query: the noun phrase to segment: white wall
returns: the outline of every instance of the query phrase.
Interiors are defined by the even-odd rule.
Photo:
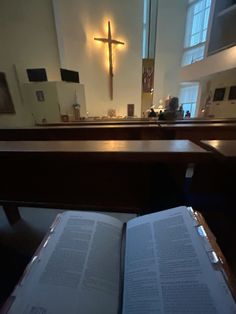
[[[61,123],[61,115],[68,115],[69,121],[74,121],[76,117],[73,105],[78,104],[80,105],[80,117],[86,117],[86,102],[85,97],[84,88],[83,84],[68,82],[59,81],[55,82],[51,81],[52,82],[32,82],[23,84],[22,89],[25,102],[25,106],[30,109],[29,110],[32,114],[36,123],[39,124],[47,122],[48,123]],[[38,98],[37,93],[38,91],[42,92],[42,96]]]
[[[181,73],[181,80],[184,81],[193,81],[198,80],[204,77],[224,71],[229,70],[235,68],[236,64],[236,46],[234,46],[234,47],[227,49],[216,54],[206,58],[206,59],[199,61],[187,66],[182,68]]]
[[[180,67],[183,50],[185,27],[187,8],[187,0],[180,0],[176,1],[170,0],[159,0],[158,3],[157,31],[156,54],[155,66],[154,85],[154,104],[158,104],[160,99],[165,99],[167,95],[178,96],[179,92],[180,76]]]
[[[27,82],[27,78],[25,69],[32,67],[42,67],[46,68],[49,80],[59,80],[59,59],[57,47],[56,37],[51,0],[0,0],[0,40],[1,44],[0,49],[0,71],[6,72],[8,82],[15,108],[17,114],[0,114],[0,126],[23,126],[35,124],[33,118],[21,100],[13,65],[16,65],[18,76],[21,83]]]
[[[236,86],[236,68],[229,71],[225,71],[204,79],[201,83],[202,87],[201,105],[204,105],[206,99],[210,92],[212,96],[208,107],[204,115],[219,118],[231,118],[236,117],[236,100],[228,100],[229,91],[231,86]],[[216,88],[226,88],[225,96],[223,101],[213,101],[214,92]]]
[[[79,70],[81,83],[85,84],[85,89],[87,108],[90,116],[100,116],[107,115],[108,109],[115,108],[117,115],[127,115],[127,103],[135,103],[135,115],[140,116],[141,112],[141,84],[142,64],[141,54],[142,32],[142,0],[131,0],[125,1],[109,0],[53,0],[56,23],[61,66],[70,69]],[[94,41],[94,37],[107,37],[107,20],[111,21],[112,32],[115,39],[119,39],[125,42],[125,45],[114,49],[114,98],[112,102],[109,97],[109,89],[108,70],[104,63],[107,58],[106,51],[107,49],[105,44]]]

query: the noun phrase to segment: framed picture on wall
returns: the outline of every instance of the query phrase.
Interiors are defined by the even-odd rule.
[[[1,72],[0,73],[0,113],[15,113],[15,111],[13,103],[10,92],[8,86],[5,73]]]
[[[216,88],[214,94],[213,101],[222,101],[224,100],[225,92],[226,88]]]
[[[144,93],[148,93],[152,92],[153,88],[154,80],[154,59],[143,59],[142,80],[142,90]]]
[[[34,93],[36,94],[36,98],[38,102],[44,102],[45,101],[44,92],[42,90],[38,90]]]
[[[236,86],[231,86],[230,88],[229,95],[228,99],[231,100],[236,100]]]

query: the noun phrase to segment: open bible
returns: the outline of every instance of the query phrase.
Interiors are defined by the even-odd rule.
[[[227,274],[221,266],[219,258],[205,226],[201,225],[197,214],[191,209],[184,206],[142,216],[132,219],[125,224],[110,216],[96,213],[68,211],[58,215],[49,232],[26,270],[24,275],[9,299],[6,313],[29,314],[76,314],[111,314],[121,313],[126,314],[187,313],[191,314],[208,313],[236,313],[236,307],[232,292],[227,278]]]

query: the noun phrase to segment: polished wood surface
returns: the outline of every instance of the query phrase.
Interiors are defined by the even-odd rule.
[[[202,140],[216,140],[220,139],[224,140],[231,139],[229,140],[236,139],[236,123],[197,123],[199,124],[192,123],[187,124],[165,124],[161,125],[161,129],[173,134],[175,139],[188,139],[197,143],[198,143]]]
[[[204,149],[193,143],[187,140],[148,140],[146,141],[49,141],[0,141],[0,152],[69,152],[91,152],[89,153],[98,152],[104,153],[109,152],[121,152],[156,153],[190,153],[208,153]]]
[[[187,165],[192,162],[205,163],[210,159],[212,154],[195,144],[187,140],[162,140],[160,141],[7,141],[0,141],[0,161],[3,166],[1,171],[0,194],[0,203],[4,205],[23,205],[56,207],[111,211],[139,212],[152,208],[159,209],[172,207],[183,202],[175,200],[180,199],[183,192],[183,185]]]
[[[188,123],[168,123],[170,122],[166,123],[160,124],[161,127],[166,128],[191,128],[195,127],[197,128],[204,127],[208,128],[217,127],[231,127],[235,128],[236,127],[236,123],[230,122],[226,123],[218,122],[219,123],[215,122],[207,123],[203,121],[202,121],[198,123],[192,123],[194,122]]]
[[[167,161],[177,161],[178,156],[180,161],[186,160],[188,162],[192,162],[198,160],[201,158],[209,157],[210,153],[197,145],[187,140],[150,140],[144,141],[139,141],[0,141],[0,155],[5,154],[13,154],[17,153],[22,154],[59,154],[75,156],[83,158],[87,161],[91,159],[97,158],[97,160],[106,158],[107,161],[112,160],[131,160],[135,162],[140,161],[158,161],[162,160]]]
[[[213,120],[214,121],[195,121],[187,122],[183,119],[178,121],[166,121],[162,122],[156,121],[147,121],[140,123],[133,123],[127,122],[124,124],[120,123],[106,122],[108,123],[99,122],[88,124],[78,123],[80,124],[61,124],[57,126],[51,126],[47,125],[35,127],[21,128],[4,128],[0,129],[0,140],[73,140],[157,140],[186,139],[198,142],[201,140],[234,139],[236,140],[236,122],[230,120],[226,122]]]
[[[146,124],[148,125],[137,124],[133,125],[133,124],[122,125],[118,124],[117,125],[109,124],[107,125],[99,124],[97,125],[85,125],[75,126],[77,125],[69,126],[51,126],[53,127],[46,126],[42,127],[20,128],[16,128],[0,129],[0,140],[129,140],[152,139],[174,139],[174,134],[169,134],[169,130],[163,130],[156,124]]]
[[[236,140],[212,140],[208,141],[201,141],[201,142],[213,151],[215,151],[222,155],[222,156],[232,158],[236,158]]]
[[[83,120],[77,121],[65,122],[55,123],[37,124],[37,126],[45,127],[46,126],[72,126],[95,125],[114,125],[141,124],[175,124],[208,123],[236,123],[236,118],[195,118],[167,121],[169,120],[158,120],[158,118],[131,118],[115,119],[117,118],[111,119],[105,119],[101,118],[95,119],[88,118]]]

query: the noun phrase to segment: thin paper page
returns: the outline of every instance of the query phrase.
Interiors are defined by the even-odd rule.
[[[68,212],[61,215],[61,220],[50,237],[47,245],[41,251],[39,257],[35,260],[29,273],[15,292],[16,299],[8,313],[22,314],[41,313],[45,314],[54,313],[60,314],[71,313],[90,314],[105,313],[109,314],[113,313],[117,313],[119,298],[119,288],[120,252],[122,224],[117,219],[105,215],[82,212]]]
[[[179,314],[194,314],[205,313],[210,314],[221,313],[223,314],[236,313],[236,307],[229,290],[220,271],[216,271],[211,263],[206,250],[205,240],[198,235],[196,227],[196,222],[192,217],[186,207],[179,207],[170,210],[148,215],[134,219],[128,222],[127,229],[124,294],[123,311],[124,314],[154,314],[158,313]]]

